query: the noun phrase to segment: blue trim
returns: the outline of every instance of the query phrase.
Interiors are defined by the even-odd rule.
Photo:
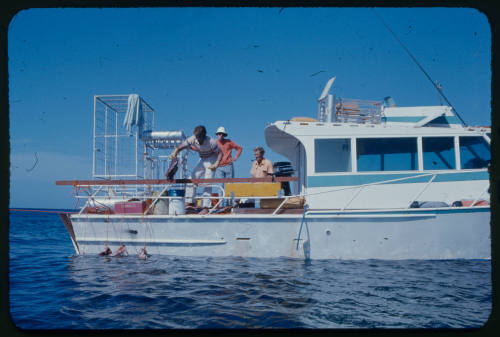
[[[391,117],[382,117],[382,122],[390,122],[409,123],[416,123],[425,118],[427,116],[395,116]]]
[[[442,174],[438,174],[434,182],[443,182],[458,181],[481,180],[489,180],[489,175],[487,171],[480,171],[478,172],[466,172]]]
[[[179,242],[161,242],[147,241],[147,246],[168,246],[185,247],[202,246],[206,246],[223,245],[228,243],[226,241],[220,242],[209,242],[211,243],[203,242],[190,242],[192,243],[186,242],[187,243]],[[133,242],[128,241],[124,238],[121,240],[117,240],[113,239],[107,240],[96,240],[86,239],[87,240],[82,239],[77,241],[81,244],[98,244],[103,245],[107,243],[110,244],[116,244],[118,245],[122,243],[126,244],[128,246],[144,246],[144,242],[137,241]]]
[[[388,122],[409,123],[417,123],[427,117],[428,116],[391,116],[389,117],[383,117],[381,118],[382,122]],[[456,116],[441,116],[429,121],[428,125],[429,124],[461,124]]]
[[[431,121],[427,124],[460,124],[460,122],[456,116],[441,116]]]
[[[333,211],[329,212],[321,213],[321,215],[367,215],[367,216],[380,214],[387,215],[414,215],[416,216],[426,214],[436,214],[457,213],[461,213],[490,212],[490,207],[472,207],[468,208],[462,207],[452,207],[445,209],[439,208],[441,209],[425,208],[427,209],[411,208],[406,210],[394,211],[383,211],[363,212],[351,211],[347,210],[342,212],[338,211]],[[309,214],[308,216],[310,217],[317,214]]]
[[[353,186],[374,183],[383,181],[418,176],[429,172],[414,172],[416,173],[386,174],[356,174],[331,175],[325,176],[307,176],[307,187],[313,187],[347,186]],[[489,180],[489,175],[487,171],[480,171],[478,172],[468,172],[446,173],[438,173],[434,181],[435,182],[468,181],[473,180]],[[426,183],[433,177],[429,175],[427,176],[419,177],[386,183],[388,184]]]

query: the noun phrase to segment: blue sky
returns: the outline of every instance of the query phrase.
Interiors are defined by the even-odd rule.
[[[11,172],[10,207],[71,208],[75,202],[71,195],[71,188],[54,186],[56,180],[91,179],[92,152],[93,95],[138,93],[156,110],[156,130],[182,130],[189,135],[197,124],[204,124],[211,135],[219,125],[225,126],[231,139],[243,146],[243,153],[236,165],[236,176],[248,178],[255,145],[266,147],[263,130],[268,123],[297,116],[317,117],[317,99],[330,76],[337,76],[331,92],[340,97],[379,100],[391,95],[398,106],[439,105],[441,101],[436,91],[370,8],[200,8],[56,9],[31,9],[19,12],[11,21],[8,33]],[[469,125],[490,125],[491,75],[491,32],[487,17],[472,8],[379,8],[375,10],[399,37],[433,79],[439,81],[445,94]],[[265,155],[273,161],[285,159],[268,151]]]

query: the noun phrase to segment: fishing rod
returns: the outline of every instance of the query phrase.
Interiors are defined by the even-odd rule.
[[[372,10],[382,23],[389,31],[397,41],[403,48],[424,74],[436,89],[441,97],[443,98],[452,109],[465,127],[467,125],[461,117],[454,107],[441,90],[441,88],[437,82],[433,81],[429,74],[425,70],[416,59],[408,49],[391,29],[377,12],[372,8]]]

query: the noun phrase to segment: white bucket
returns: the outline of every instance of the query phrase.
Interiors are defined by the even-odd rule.
[[[181,215],[185,214],[185,198],[183,197],[174,197],[170,199],[170,200],[168,209],[169,215]]]
[[[154,208],[153,214],[163,215],[168,213],[169,206],[168,205],[168,200],[166,199],[160,199],[162,200],[158,200]]]

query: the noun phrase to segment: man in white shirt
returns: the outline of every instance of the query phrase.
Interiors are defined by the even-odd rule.
[[[199,179],[203,176],[207,179],[213,178],[215,171],[219,165],[222,155],[216,140],[206,135],[206,128],[201,125],[195,128],[193,132],[193,136],[188,137],[182,144],[178,146],[170,156],[172,159],[176,157],[179,152],[189,147],[191,149],[199,153],[200,159],[194,168],[191,177],[195,179]],[[206,214],[211,206],[211,187],[205,187],[202,196],[202,207],[204,208],[201,213]],[[192,186],[186,190],[186,198],[190,198],[189,202],[193,203],[194,191]]]

